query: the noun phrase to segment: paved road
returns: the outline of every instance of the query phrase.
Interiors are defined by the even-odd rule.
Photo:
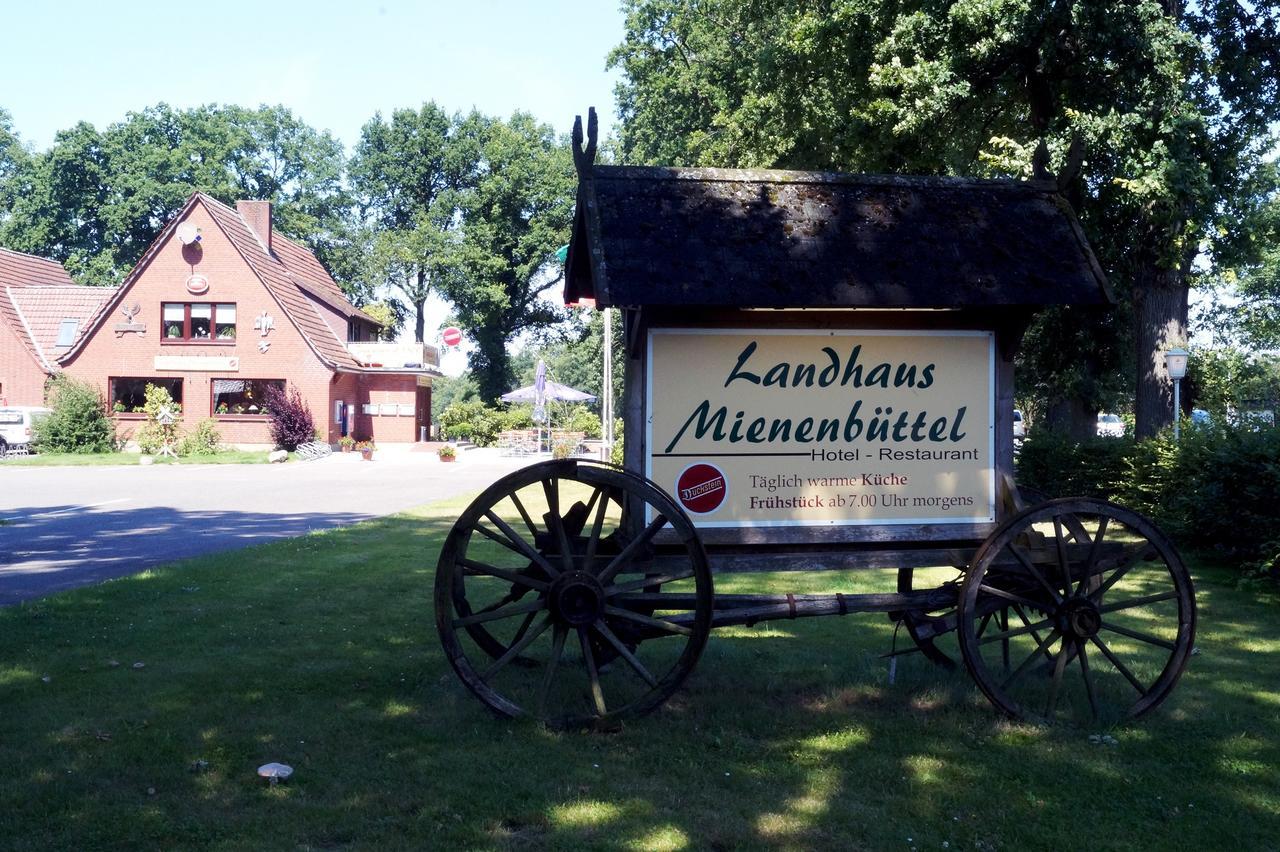
[[[0,467],[0,569],[0,606],[133,573],[172,560],[240,547],[387,515],[418,505],[481,489],[498,477],[529,462],[500,456],[490,449],[461,453],[457,463],[445,466],[432,453],[384,452],[372,463],[363,462],[357,454],[337,454],[322,460],[281,465],[218,465],[75,467]]]

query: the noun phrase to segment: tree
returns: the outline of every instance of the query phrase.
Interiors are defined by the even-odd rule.
[[[564,311],[542,297],[562,280],[563,272],[554,252],[568,241],[572,218],[575,178],[570,151],[565,141],[556,138],[550,125],[539,124],[528,114],[516,113],[507,121],[472,116],[463,132],[479,154],[475,183],[460,194],[460,238],[449,254],[451,273],[442,281],[442,292],[454,304],[455,314],[477,345],[470,362],[483,400],[490,403],[510,388],[511,375],[506,344],[521,333],[551,325],[564,319]]]
[[[0,221],[0,239],[5,245],[61,261],[83,283],[116,284],[193,192],[199,189],[226,203],[248,198],[273,201],[280,231],[313,247],[342,280],[345,276],[340,260],[350,240],[346,221],[349,202],[342,189],[344,154],[341,145],[327,133],[319,133],[298,120],[284,107],[261,107],[255,110],[211,105],[181,112],[162,103],[132,114],[101,132],[85,122],[58,133],[50,150],[32,156],[9,216]]]
[[[1234,262],[1251,248],[1238,226],[1266,189],[1262,159],[1276,138],[1269,127],[1280,115],[1276,93],[1277,5],[1211,0],[1185,6],[1181,0],[1064,0],[1018,3],[983,0],[890,4],[868,0],[630,0],[626,40],[610,57],[625,75],[618,89],[622,154],[628,161],[930,173],[1042,175],[1067,163],[1073,137],[1087,150],[1080,179],[1067,190],[1105,266],[1129,301],[1139,434],[1150,434],[1171,416],[1160,348],[1185,340],[1187,289],[1192,260],[1201,249],[1217,262]]]
[[[13,128],[11,114],[0,106],[0,228],[7,218],[16,198],[22,194],[21,183],[30,167],[30,154]]]
[[[351,179],[362,211],[374,230],[369,264],[372,276],[398,290],[415,310],[415,341],[424,341],[425,304],[431,292],[449,272],[448,253],[457,236],[456,193],[474,180],[477,160],[473,134],[463,131],[464,119],[450,117],[432,101],[417,109],[394,110],[388,122],[378,113],[364,127],[351,164]]]
[[[394,340],[403,326],[405,318],[403,314],[402,306],[395,302],[387,301],[381,301],[365,304],[362,308],[363,312],[377,320],[381,327],[378,337],[383,340]]]
[[[566,339],[546,349],[542,355],[550,373],[557,381],[596,396],[598,400],[593,407],[598,413],[602,407],[604,352],[604,310],[581,309],[573,312],[573,322],[566,330]],[[615,401],[622,396],[626,363],[620,311],[613,311],[613,347],[612,366]]]

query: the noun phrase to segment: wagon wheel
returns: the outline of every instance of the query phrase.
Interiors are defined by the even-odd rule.
[[[654,483],[611,466],[573,459],[537,463],[498,480],[463,512],[444,543],[435,580],[436,623],[447,657],[464,684],[492,710],[507,717],[535,717],[557,727],[605,725],[653,710],[676,690],[692,670],[709,634],[712,614],[712,578],[704,550],[689,519]]]
[[[965,663],[976,683],[993,704],[1008,715],[1030,721],[1084,725],[1111,724],[1148,713],[1168,696],[1187,664],[1195,638],[1195,603],[1191,578],[1171,543],[1149,520],[1125,508],[1095,499],[1067,498],[1031,507],[1003,523],[980,548],[964,582],[959,606],[959,640]],[[991,626],[1005,608],[1012,612],[1008,625]]]
[[[939,642],[943,636],[956,632],[957,610],[954,605],[940,612],[928,613],[916,610],[903,611],[900,620],[909,637],[925,658],[942,667],[952,671],[957,665],[953,655],[954,643]],[[898,592],[903,594],[934,587],[928,584],[915,584],[915,568],[906,567],[898,569],[897,586]]]

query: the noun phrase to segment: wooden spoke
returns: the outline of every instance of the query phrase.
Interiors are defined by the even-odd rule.
[[[469,603],[465,597],[460,597],[455,600],[458,610],[463,613],[463,617],[478,614],[488,613],[519,599],[524,596],[526,590],[513,588],[501,598],[474,612],[470,610]]]
[[[1071,539],[1081,546],[1091,541],[1087,530],[1079,519],[1074,513],[1060,516],[1062,524],[1069,530]]]
[[[1078,645],[1079,660],[1083,679],[1092,714],[1095,719],[1099,717],[1098,705],[1091,674],[1089,668],[1085,644],[1081,641]]]
[[[543,480],[543,487],[548,503],[551,522],[561,553],[561,563],[564,571],[571,571],[573,567],[573,555],[559,505],[559,478],[552,477]]]
[[[1002,690],[1008,690],[1014,683],[1030,666],[1059,636],[1058,630],[1054,629],[1038,644],[1036,648],[1008,677],[1001,685]]]
[[[1012,608],[1018,616],[1022,623],[1029,628],[1031,627],[1031,623],[1022,609],[1020,605],[1014,604]],[[1029,630],[1032,639],[1038,643],[1041,641],[1039,635],[1034,628]]]
[[[980,644],[988,644],[997,641],[1002,641],[1014,637],[1028,634],[1040,628],[1051,624],[1051,619],[1047,619],[1019,628],[1013,628],[982,637]]]
[[[1072,585],[1069,560],[1066,554],[1066,543],[1064,539],[1061,520],[1059,516],[1055,516],[1053,522],[1055,537],[1055,546],[1058,563],[1063,579],[1063,589],[1064,597],[1069,597],[1072,592]]]
[[[986,613],[981,619],[977,631],[977,636],[982,637],[987,627],[992,619],[993,613]]]
[[[546,604],[543,599],[536,600],[486,612],[481,612],[452,620],[452,627],[464,627],[469,625],[504,619],[534,611],[544,609]]]
[[[484,672],[480,676],[482,681],[489,681],[495,673],[517,656],[551,626],[552,622],[551,616],[547,614],[539,623],[537,627],[517,641]]]
[[[1103,629],[1126,636],[1145,643],[1162,647],[1172,651],[1176,649],[1176,645],[1172,642],[1167,641],[1143,632],[1120,626],[1113,623],[1103,622],[1101,626]]]
[[[530,625],[536,616],[538,611],[535,610],[528,613],[522,621],[514,636],[512,638],[512,643],[518,643],[525,635]]]
[[[656,687],[657,680],[640,661],[631,650],[626,647],[602,621],[598,621],[592,626],[617,650],[619,654],[650,687]]]
[[[466,568],[472,575],[486,575],[506,580],[511,583],[521,585],[539,591],[544,591],[548,588],[548,584],[524,574],[503,569],[474,560],[463,557],[458,560],[459,564]]]
[[[1002,642],[1001,650],[1003,667],[1005,671],[1009,670],[1010,662],[1010,643],[1007,637]],[[1008,631],[1008,613],[1009,609],[1006,605],[999,613],[999,625],[1003,631]]]
[[[1124,507],[1091,498],[1072,498],[1047,502],[1006,519],[975,554],[963,580],[958,605],[960,647],[969,672],[988,699],[1007,715],[1039,722],[1102,720],[1137,718],[1153,710],[1168,697],[1190,660],[1195,634],[1195,601],[1191,577],[1170,541],[1146,518]],[[992,601],[1009,608],[1020,624],[997,631],[987,626],[985,615]],[[1130,661],[1142,659],[1142,681],[1114,649],[1114,634],[1138,642]],[[1011,674],[992,642],[1004,642],[1025,633],[1030,639],[1015,642],[1017,666]],[[1135,692],[1108,683],[1125,679]],[[1054,543],[1048,542],[1048,525],[1052,524]],[[1102,604],[1108,591],[1115,599]],[[1044,677],[1026,677],[1028,670]],[[1123,590],[1117,584],[1127,577]]]
[[[590,515],[592,508],[596,506],[597,499],[604,498],[607,503],[607,498],[605,497],[603,488],[594,488],[592,494],[585,506],[584,513],[586,515]]]
[[[1142,696],[1147,695],[1147,690],[1141,683],[1110,649],[1095,635],[1091,640],[1100,651],[1116,669],[1138,692]]]
[[[552,566],[548,560],[523,539],[504,521],[491,510],[485,512],[485,518],[495,525],[502,533],[501,538],[481,525],[476,525],[475,529],[500,544],[504,545],[531,560],[546,572],[553,578],[559,576],[559,570]]]
[[[694,527],[676,502],[650,481],[615,467],[583,460],[553,460],[529,465],[496,480],[463,511],[442,545],[435,578],[436,625],[447,659],[465,686],[490,709],[505,717],[532,716],[556,727],[592,727],[652,711],[668,698],[690,674],[710,635],[713,613],[713,581],[707,558]],[[616,544],[609,509],[618,507],[656,520],[624,529],[637,534]],[[664,528],[674,533],[669,564],[657,571],[649,563],[653,539]],[[683,581],[679,592],[636,602],[620,597],[629,594],[648,596],[668,583]],[[565,665],[566,645],[575,640],[581,647],[583,665]],[[487,558],[492,542],[520,558]],[[609,678],[600,671],[605,661],[629,671]],[[661,653],[646,654],[637,646],[661,639]],[[568,573],[581,568],[598,573],[596,582]],[[530,492],[548,505],[535,517]],[[548,654],[530,652],[528,648],[549,648]],[[614,585],[622,571],[631,575]]]
[[[546,668],[539,690],[536,707],[539,715],[543,715],[546,710],[548,697],[563,650],[564,645],[568,632],[568,626],[558,622],[554,627],[551,653]]]
[[[1044,716],[1049,719],[1054,718],[1063,677],[1069,655],[1068,651],[1069,641],[1064,637],[1063,642],[1058,654],[1053,674]]]
[[[1102,596],[1124,576],[1140,561],[1155,555],[1155,549],[1147,541],[1133,547],[1116,566],[1115,570],[1099,588],[1090,593],[1090,598],[1096,601],[1101,600]]]
[[[1173,599],[1178,596],[1175,589],[1164,592],[1127,600],[1110,603],[1099,607],[1098,611],[1103,614],[1137,607]]]
[[[1082,594],[1093,575],[1101,552],[1103,543],[1110,520],[1109,516],[1103,515],[1100,519],[1097,534],[1093,540],[1076,594]]]
[[[578,631],[584,662],[589,676],[590,686],[590,692],[597,716],[605,716],[608,712],[605,702],[598,671],[590,643],[590,639],[587,629],[579,627]]]
[[[614,606],[605,606],[606,614],[647,626],[668,633],[684,635],[691,635],[692,629],[682,624],[676,624],[669,621],[655,618]]]
[[[1028,557],[1019,547],[1010,542],[1009,549],[1023,566],[1042,587],[1048,592],[1055,603],[1060,603],[1062,599],[1060,595]]]
[[[987,584],[983,584],[979,586],[981,591],[1019,604],[1023,604],[1030,607],[1038,609],[1043,607],[1042,603],[1034,601],[1030,599]]]
[[[599,502],[589,538],[587,544],[583,567],[587,571],[592,571],[603,525],[608,507],[608,499],[603,496],[604,490],[599,488],[593,492],[592,499],[593,503],[599,497]],[[588,506],[588,515],[590,512],[590,506]]]
[[[694,571],[690,569],[683,571],[654,576],[621,584],[610,586],[605,589],[606,597],[643,589],[654,586],[659,586],[669,583],[694,577]]]
[[[597,578],[602,585],[607,585],[623,569],[628,566],[635,557],[668,522],[667,518],[660,513],[636,538],[627,544],[624,548],[602,571]]]
[[[531,539],[536,540],[538,533],[537,527],[528,511],[519,498],[517,493],[513,491],[508,496],[516,508],[526,526],[529,531]]]

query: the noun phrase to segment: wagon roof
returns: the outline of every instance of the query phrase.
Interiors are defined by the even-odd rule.
[[[577,153],[579,173],[578,203],[566,277],[566,302],[592,298],[601,306],[695,306],[851,308],[940,308],[1112,303],[1109,285],[1070,208],[1053,181],[984,180],[926,176],[879,176],[820,172],[602,166]]]

